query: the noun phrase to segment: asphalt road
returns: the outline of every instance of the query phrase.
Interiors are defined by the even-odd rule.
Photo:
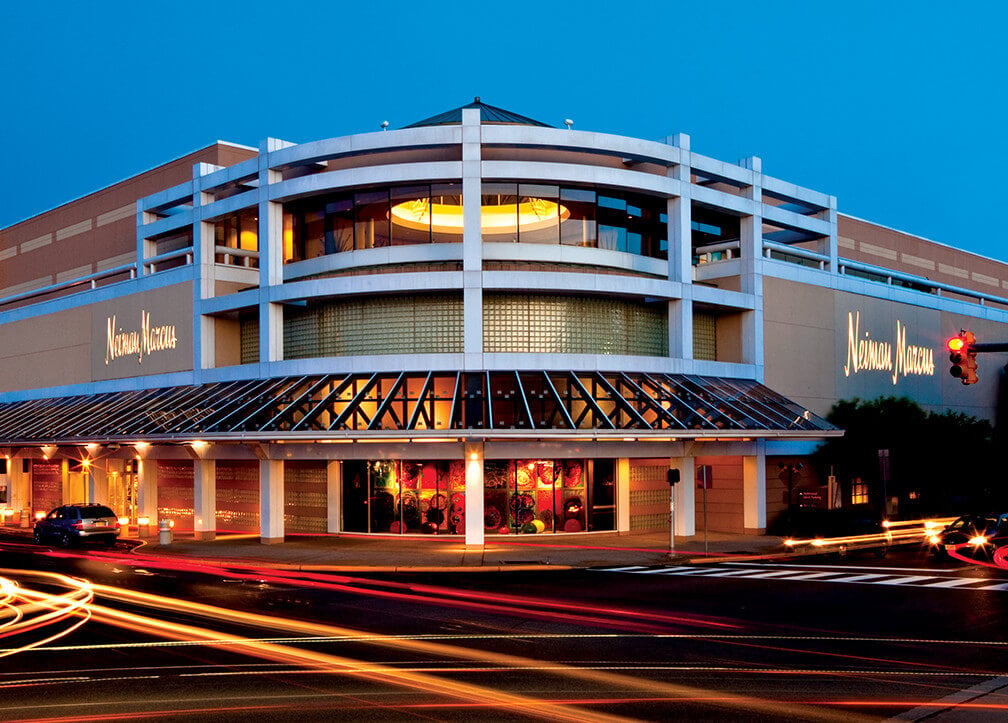
[[[65,552],[0,541],[4,580],[5,607],[0,607],[0,718],[7,720],[105,720],[113,717],[204,720],[372,719],[377,720],[588,720],[615,717],[638,719],[842,720],[937,716],[938,720],[989,720],[1008,712],[1008,697],[977,694],[1008,684],[1008,642],[1003,623],[1008,596],[1008,573],[952,560],[936,563],[912,548],[889,557],[807,558],[788,562],[480,574],[370,576],[213,570],[184,562],[139,565],[121,548],[109,555],[92,550]],[[934,703],[952,696],[960,704]]]

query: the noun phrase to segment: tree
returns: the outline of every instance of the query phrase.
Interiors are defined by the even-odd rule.
[[[869,485],[871,501],[880,511],[884,509],[883,488],[887,495],[899,497],[901,516],[912,514],[948,514],[967,509],[1000,509],[1006,501],[1000,462],[990,422],[956,412],[926,412],[916,403],[906,398],[882,397],[874,400],[841,400],[834,405],[827,417],[828,421],[845,430],[844,438],[832,439],[820,447],[813,456],[813,462],[825,476],[832,470],[841,486],[844,504],[850,504],[852,479],[859,477]],[[883,484],[879,450],[888,450],[888,480]]]

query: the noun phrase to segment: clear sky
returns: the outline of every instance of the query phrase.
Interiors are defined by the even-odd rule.
[[[765,173],[838,196],[839,211],[1008,261],[1008,238],[998,217],[1005,213],[1004,182],[996,173],[1007,165],[1006,94],[1008,3],[866,2],[573,2],[365,2],[113,2],[5,2],[0,9],[0,159],[0,228],[221,139],[254,146],[267,136],[300,142],[378,129],[384,119],[396,128],[481,97],[483,101],[559,126],[570,117],[576,128],[657,139],[679,132],[691,134],[693,151],[727,161],[758,155]]]

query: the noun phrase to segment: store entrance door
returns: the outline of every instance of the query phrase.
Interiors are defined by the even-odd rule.
[[[132,521],[136,520],[137,516],[138,478],[136,474],[131,472],[127,472],[122,474],[114,473],[108,479],[108,496],[107,505],[120,517],[127,517]]]

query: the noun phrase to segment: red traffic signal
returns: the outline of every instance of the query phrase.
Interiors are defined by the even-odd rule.
[[[947,340],[946,345],[949,351],[949,359],[951,363],[950,374],[954,377],[959,378],[962,384],[967,385],[976,383],[978,379],[977,375],[976,352],[973,348],[975,338],[972,332],[961,330],[959,334]]]

